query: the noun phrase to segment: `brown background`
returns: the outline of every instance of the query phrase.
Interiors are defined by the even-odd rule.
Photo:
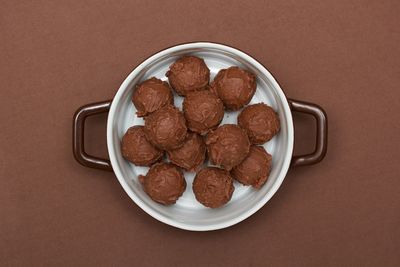
[[[164,266],[196,266],[200,265],[231,266],[285,266],[289,265],[316,266],[395,266],[400,264],[400,163],[398,159],[400,143],[399,105],[400,89],[400,1],[322,1],[316,0],[223,2],[215,1],[186,3],[182,1],[84,1],[0,1],[0,120],[0,265]],[[88,169],[77,164],[72,157],[71,138],[72,114],[83,104],[112,98],[120,84],[136,65],[157,51],[176,44],[198,40],[207,40],[228,44],[248,52],[264,64],[275,76],[289,97],[316,102],[325,108],[329,117],[329,147],[327,157],[319,165],[294,169],[289,172],[282,187],[268,204],[249,219],[231,228],[214,232],[197,233],[184,231],[162,224],[146,214],[129,199],[112,173]],[[88,120],[88,151],[106,156],[105,137],[105,115]],[[296,116],[296,152],[309,152],[313,145],[313,121],[308,117]]]

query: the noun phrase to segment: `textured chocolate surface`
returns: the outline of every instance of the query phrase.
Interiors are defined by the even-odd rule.
[[[233,180],[227,171],[225,170],[214,167],[206,167],[198,172],[194,179],[193,184],[193,191],[197,200],[202,204],[207,207],[216,208],[220,207],[224,205],[231,199],[233,191],[234,191]]]
[[[239,164],[247,155],[250,147],[250,143],[247,135],[243,129],[236,125],[230,124],[226,124],[219,127],[214,131],[210,132],[207,136],[206,141],[208,155],[210,159],[213,164],[218,165],[229,171],[235,166]]]
[[[145,120],[145,124],[144,128],[147,140],[160,149],[167,150],[174,149],[180,147],[185,139],[187,134],[187,129],[185,119],[182,113],[175,107],[169,105],[164,107],[149,115]]]
[[[231,176],[241,183],[245,185],[251,185],[256,188],[261,188],[265,183],[271,170],[272,160],[272,156],[266,152],[264,148],[260,146],[251,146],[250,151],[246,158],[238,165],[234,167],[231,171]]]
[[[214,94],[208,90],[202,90],[189,93],[185,98],[183,102],[183,112],[186,119],[188,128],[193,131],[201,134],[205,134],[211,129],[213,129],[219,125],[222,120],[224,116],[224,107],[222,101]]]
[[[173,89],[180,95],[184,96],[188,93],[193,91],[206,89],[209,82],[210,76],[210,71],[202,58],[197,57],[193,56],[183,56],[170,66],[169,70],[166,74]]]
[[[163,156],[163,152],[152,145],[145,137],[143,126],[134,126],[129,128],[123,137],[121,143],[121,151],[124,158],[138,166],[148,166],[152,164],[158,160]]]
[[[235,66],[226,69],[220,70],[216,76],[211,84],[211,90],[218,95],[223,102],[226,109],[231,110],[237,110],[241,108],[245,105],[249,103],[253,96],[256,90],[256,79],[255,75],[247,71]]]
[[[272,108],[265,104],[260,103],[258,104],[250,105],[244,108],[238,117],[238,125],[242,127],[247,133],[252,144],[262,144],[268,141],[274,137],[278,133],[280,129],[280,123],[278,115]]]
[[[151,167],[146,176],[139,175],[139,180],[142,184],[144,191],[155,201],[161,204],[165,205],[169,205],[174,204],[183,193],[186,188],[186,182],[182,172],[179,168],[172,164],[168,163],[156,163]]]
[[[138,117],[148,116],[147,115],[169,104],[173,105],[174,101],[172,92],[167,82],[163,82],[162,80],[153,77],[137,85],[133,93],[132,101],[138,111],[136,113]]]
[[[188,171],[196,171],[196,169],[202,165],[205,159],[206,153],[206,147],[203,138],[199,135],[195,133],[189,133],[187,137],[182,146],[174,150],[167,151],[168,157],[171,162],[180,167]]]

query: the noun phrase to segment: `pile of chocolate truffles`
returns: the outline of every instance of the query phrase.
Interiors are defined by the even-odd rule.
[[[166,205],[174,204],[187,188],[183,170],[196,173],[193,183],[193,192],[196,199],[206,207],[215,208],[221,207],[230,200],[234,191],[233,178],[241,183],[258,189],[265,184],[271,170],[272,156],[261,145],[273,138],[280,131],[280,123],[277,113],[267,105],[262,103],[248,105],[256,90],[256,76],[248,71],[235,66],[221,70],[210,84],[210,71],[202,58],[187,55],[180,58],[172,64],[166,74],[169,83],[153,77],[137,85],[133,93],[132,101],[137,110],[136,115],[144,118],[144,126],[133,126],[127,130],[121,141],[121,150],[124,158],[137,166],[150,166],[148,173],[138,177],[144,190],[154,201]],[[224,110],[236,111],[242,109],[235,124],[227,124],[219,126],[224,116]],[[182,111],[175,107],[172,89],[179,95],[184,97]],[[212,166],[204,166],[207,156]],[[170,162],[163,161],[165,153]]]

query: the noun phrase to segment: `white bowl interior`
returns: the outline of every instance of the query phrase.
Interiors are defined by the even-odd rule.
[[[281,184],[288,169],[293,147],[293,127],[291,114],[285,96],[277,83],[264,67],[244,53],[226,46],[207,43],[194,43],[174,47],[163,51],[151,57],[136,68],[121,86],[112,104],[108,119],[108,128],[107,133],[109,154],[114,171],[125,190],[138,205],[152,216],[166,223],[183,229],[194,230],[214,230],[232,225],[248,217],[265,204],[272,196]],[[135,166],[124,159],[121,154],[120,147],[120,140],[128,128],[134,125],[143,125],[144,121],[135,115],[136,110],[131,101],[133,91],[136,84],[153,76],[167,81],[165,74],[172,63],[179,57],[186,54],[195,55],[204,59],[211,72],[211,81],[219,70],[235,65],[249,70],[257,75],[257,90],[250,104],[263,102],[271,106],[278,112],[281,123],[281,129],[280,133],[263,146],[273,157],[272,170],[266,183],[260,190],[256,190],[251,187],[242,185],[235,181],[235,189],[231,201],[223,207],[216,209],[206,208],[196,201],[192,189],[192,183],[195,173],[184,172],[187,183],[186,191],[176,204],[171,206],[163,206],[152,201],[144,191],[138,180],[138,175],[147,173],[148,168]],[[221,124],[236,123],[238,112],[226,112]],[[175,105],[181,109],[183,98],[175,95]]]

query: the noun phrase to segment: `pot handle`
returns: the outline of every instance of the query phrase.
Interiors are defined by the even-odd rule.
[[[291,162],[291,167],[310,165],[315,164],[321,161],[325,157],[327,150],[327,126],[328,128],[327,116],[324,110],[319,106],[315,104],[305,102],[292,99],[288,99],[291,110],[296,112],[305,113],[311,115],[316,119],[317,125],[316,144],[314,152],[310,153],[311,154],[293,156]]]
[[[111,99],[110,101],[99,102],[86,105],[79,108],[75,113],[73,119],[73,153],[75,158],[81,165],[92,168],[105,170],[112,171],[111,163],[108,159],[104,159],[89,155],[85,152],[84,145],[84,131],[85,121],[87,117],[107,112],[109,111],[111,103]]]

